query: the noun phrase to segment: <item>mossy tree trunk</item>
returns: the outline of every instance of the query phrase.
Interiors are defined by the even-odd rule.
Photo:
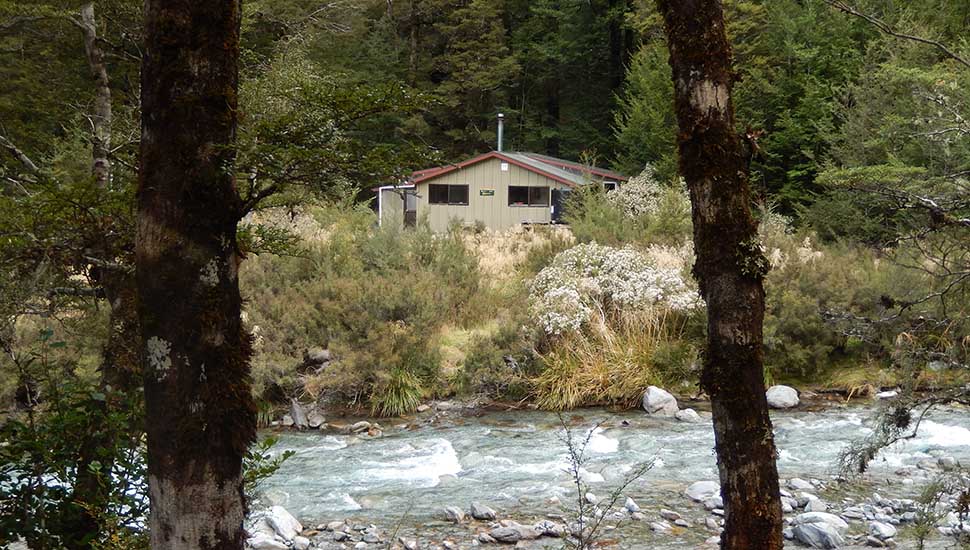
[[[250,340],[240,321],[241,302],[237,274],[241,257],[235,236],[242,209],[233,174],[237,108],[240,0],[147,0],[145,7],[145,50],[142,69],[142,130],[137,213],[136,270],[146,400],[151,548],[158,550],[243,549],[245,535],[242,457],[255,436],[255,411],[249,385]]]
[[[680,170],[690,189],[696,258],[695,273],[708,309],[708,340],[701,385],[711,398],[719,472],[726,519],[721,548],[736,550],[773,550],[782,548],[782,517],[772,427],[768,413],[763,377],[763,322],[765,298],[763,279],[768,267],[758,240],[757,224],[751,215],[747,149],[735,129],[731,92],[734,77],[720,0],[657,0],[664,18],[675,91],[675,106],[680,132],[678,138]]]

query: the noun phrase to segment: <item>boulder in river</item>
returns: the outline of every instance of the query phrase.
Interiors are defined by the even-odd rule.
[[[253,550],[289,550],[289,547],[282,541],[265,533],[260,532],[255,534],[247,540],[247,546]]]
[[[848,524],[838,516],[825,512],[808,512],[797,515],[793,520],[796,525],[820,523],[829,525],[841,532],[848,530]]]
[[[496,511],[485,505],[475,502],[473,502],[470,507],[470,515],[477,520],[496,520]]]
[[[454,506],[448,506],[443,509],[443,513],[446,520],[455,523],[460,523],[464,520],[465,516],[463,511],[459,508]]]
[[[640,506],[636,502],[633,498],[627,496],[624,506],[625,509],[632,514],[633,513],[640,512],[641,510]]]
[[[303,531],[303,527],[301,523],[284,508],[281,506],[274,506],[269,509],[264,517],[267,522],[280,537],[287,541],[291,541]]]
[[[675,413],[675,418],[680,421],[691,423],[697,423],[702,421],[700,416],[694,409],[689,408],[680,410]]]
[[[697,481],[689,486],[686,490],[685,493],[688,497],[697,502],[701,502],[719,495],[720,493],[720,487],[719,483],[712,481]]]
[[[655,386],[649,386],[645,392],[642,399],[642,404],[643,408],[647,413],[662,416],[674,416],[679,409],[676,399],[667,391]]]
[[[896,527],[888,523],[877,521],[873,521],[869,523],[868,531],[869,535],[873,536],[883,541],[884,541],[897,535],[897,531]]]
[[[827,523],[807,523],[795,525],[792,531],[794,538],[799,542],[812,548],[829,549],[836,549],[841,547],[845,542],[838,529]]]
[[[307,415],[307,423],[310,428],[315,429],[319,429],[326,423],[325,417],[316,409],[312,409]]]
[[[310,426],[309,425],[306,413],[303,407],[295,398],[291,398],[290,411],[290,416],[293,420],[293,426],[300,430],[305,429]]]
[[[780,385],[776,385],[771,387],[767,390],[766,395],[769,407],[776,409],[786,409],[796,407],[799,403],[798,392],[789,386]]]

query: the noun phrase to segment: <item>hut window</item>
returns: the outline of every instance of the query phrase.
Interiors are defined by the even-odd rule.
[[[544,187],[509,186],[508,190],[509,206],[549,206],[549,187]]]
[[[468,185],[453,185],[429,184],[429,200],[430,204],[468,205]]]

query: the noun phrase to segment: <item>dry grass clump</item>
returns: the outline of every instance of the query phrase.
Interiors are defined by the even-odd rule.
[[[478,258],[481,272],[492,285],[501,284],[518,275],[536,252],[544,248],[555,247],[561,249],[572,245],[575,241],[568,227],[559,225],[541,226],[523,226],[501,231],[487,229],[465,233],[464,240],[471,253]]]
[[[697,358],[696,348],[685,339],[687,319],[683,316],[663,309],[653,309],[608,320],[599,316],[591,325],[591,330],[564,336],[540,356],[546,368],[535,380],[536,403],[543,409],[562,410],[591,405],[611,405],[634,406],[649,385],[663,385],[689,377]]]

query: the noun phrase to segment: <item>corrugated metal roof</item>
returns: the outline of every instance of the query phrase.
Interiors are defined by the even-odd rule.
[[[585,185],[591,181],[582,175],[567,171],[557,166],[552,165],[533,158],[527,154],[514,152],[513,153],[503,152],[501,154],[533,168],[538,171],[548,173],[569,181],[577,186]]]
[[[491,158],[496,158],[510,162],[523,168],[537,173],[571,186],[580,186],[589,183],[588,173],[599,177],[627,181],[626,177],[616,172],[594,167],[586,167],[578,163],[534,153],[518,152],[502,152],[492,151],[455,164],[415,171],[412,175],[411,181],[416,184],[435,178],[446,173],[466,167]]]

